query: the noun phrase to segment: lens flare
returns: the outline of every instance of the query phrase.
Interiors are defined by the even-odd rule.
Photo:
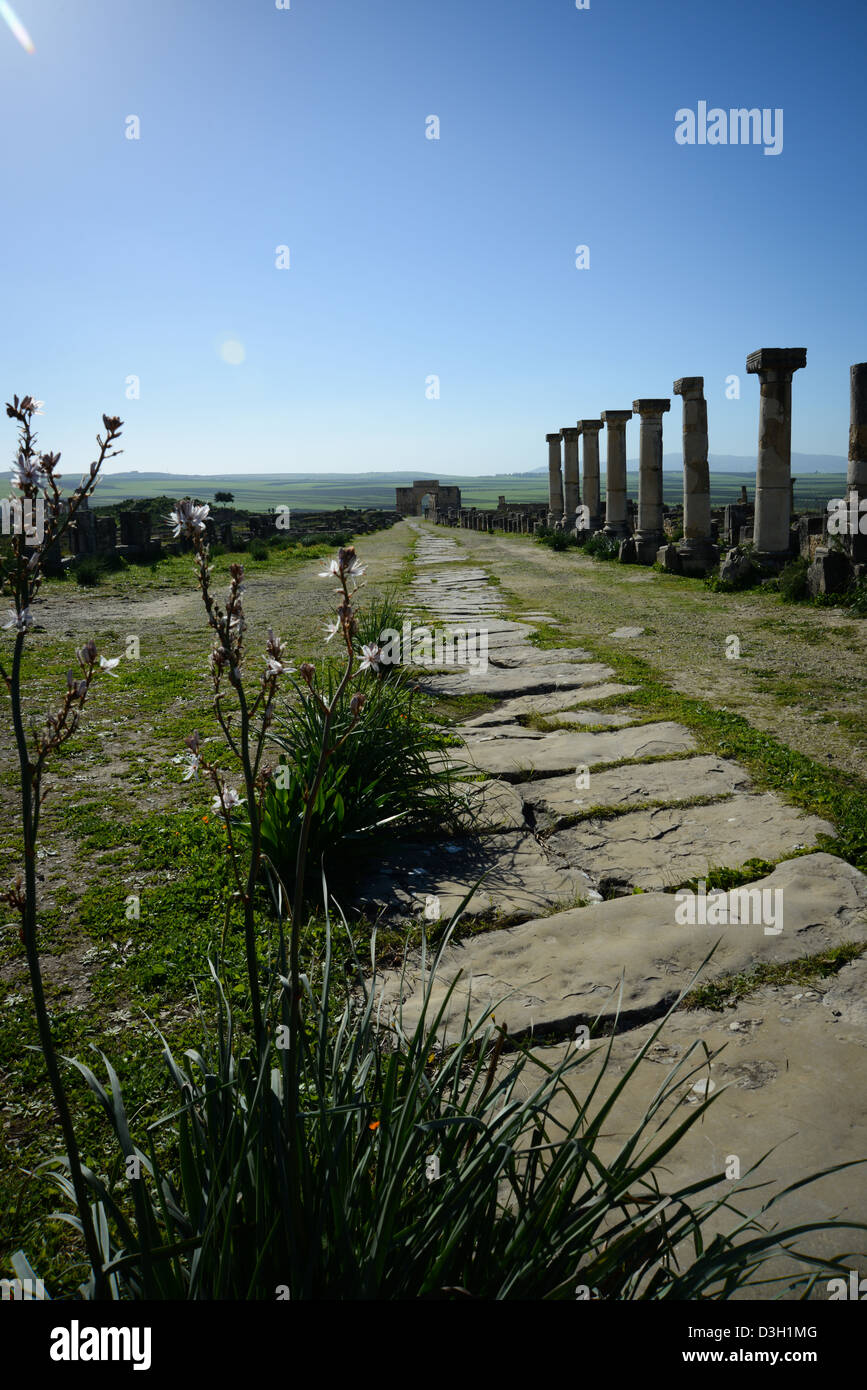
[[[227,339],[220,344],[219,351],[221,357],[223,361],[231,365],[241,365],[244,361],[246,355],[244,345],[239,341],[235,339]]]
[[[35,52],[35,47],[27,31],[9,4],[4,0],[0,0],[0,15],[6,23],[15,37],[26,51],[31,54]]]

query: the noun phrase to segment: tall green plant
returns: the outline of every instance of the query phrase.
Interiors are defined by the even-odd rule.
[[[103,415],[105,436],[96,435],[99,455],[65,504],[56,471],[61,454],[39,452],[33,422],[43,403],[27,395],[20,401],[17,395],[6,406],[7,416],[18,423],[19,440],[12,482],[19,495],[8,508],[11,523],[16,508],[20,524],[7,553],[0,558],[0,591],[10,594],[13,606],[3,627],[15,632],[10,668],[0,661],[0,676],[9,698],[12,728],[17,756],[23,871],[18,873],[14,886],[0,894],[0,899],[18,911],[40,1041],[65,1145],[72,1186],[81,1213],[80,1225],[94,1276],[94,1287],[99,1297],[107,1292],[99,1261],[97,1237],[85,1197],[86,1189],[67,1094],[61,1075],[47,1007],[38,941],[37,842],[41,810],[46,794],[42,784],[47,763],[56,750],[74,734],[92,681],[98,671],[112,672],[119,660],[101,657],[92,638],[76,654],[82,676],[67,670],[67,688],[56,711],[41,725],[26,715],[22,685],[22,665],[27,637],[35,622],[31,607],[41,587],[46,550],[58,544],[95,487],[103,462],[121,452],[111,447],[121,434],[121,419]],[[35,522],[43,508],[42,535]],[[27,532],[25,511],[32,524]]]
[[[262,846],[278,882],[286,883],[296,861],[307,796],[318,766],[327,710],[331,711],[334,746],[319,781],[307,849],[308,867],[304,884],[308,900],[324,864],[334,892],[349,890],[363,858],[388,836],[455,829],[469,820],[466,802],[455,790],[455,769],[444,755],[445,736],[424,721],[413,699],[417,688],[404,670],[370,684],[362,720],[354,720],[348,693],[335,703],[338,676],[328,670],[314,681],[323,703],[306,697],[306,689],[295,683],[295,698],[276,714],[270,740],[279,753],[279,761],[262,807]]]
[[[668,1158],[722,1092],[691,1106],[685,1098],[712,1058],[699,1040],[670,1070],[633,1129],[617,1145],[618,1106],[667,1023],[662,1018],[621,1076],[608,1088],[612,1041],[565,1050],[553,1065],[524,1045],[512,1045],[487,1010],[473,1018],[468,1005],[454,1046],[443,1045],[443,1023],[457,980],[437,1006],[433,1001],[439,956],[420,962],[425,988],[418,1020],[405,1030],[400,1010],[387,1011],[377,978],[335,1001],[330,928],[322,978],[304,980],[306,1019],[293,1059],[276,1027],[273,1056],[254,1069],[235,1065],[231,1008],[222,993],[215,1035],[179,1061],[162,1041],[178,1099],[175,1111],[135,1143],[116,1075],[105,1057],[106,1087],[88,1067],[75,1063],[104,1109],[125,1159],[138,1158],[142,1171],[134,1220],[118,1190],[88,1171],[107,1275],[115,1298],[230,1299],[575,1299],[578,1285],[602,1300],[726,1298],[761,1278],[767,1260],[785,1251],[804,1261],[805,1273],[783,1281],[806,1292],[821,1271],[845,1273],[839,1261],[800,1256],[791,1241],[828,1225],[817,1221],[775,1231],[762,1221],[800,1182],[778,1193],[753,1217],[744,1216],[740,1204],[760,1163],[718,1196],[719,1173],[687,1183],[659,1185]],[[61,1166],[53,1176],[69,1202],[75,1195]],[[159,1157],[167,1147],[178,1152],[172,1168]],[[564,1097],[572,1098],[572,1118],[562,1119]],[[722,1214],[731,1229],[710,1234]],[[450,940],[459,912],[448,925],[441,947]],[[851,1166],[840,1163],[810,1181]],[[848,1221],[834,1228],[867,1229]]]

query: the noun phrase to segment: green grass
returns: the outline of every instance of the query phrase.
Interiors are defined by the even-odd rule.
[[[707,891],[716,890],[728,891],[752,883],[772,873],[775,866],[774,862],[758,858],[751,858],[737,868],[719,867],[711,866],[705,875],[698,875],[685,881],[672,891],[697,891],[700,882],[704,883]]]
[[[835,975],[847,964],[859,958],[867,949],[867,943],[846,943],[815,955],[784,963],[761,963],[749,971],[729,974],[698,986],[684,997],[680,1008],[685,1010],[706,1009],[717,1011],[732,1007],[764,986],[780,986],[788,984],[810,985],[816,980]]]
[[[616,679],[641,686],[636,692],[611,699],[610,707],[639,710],[644,714],[680,722],[695,734],[699,752],[710,753],[738,762],[749,771],[757,788],[775,790],[783,799],[831,822],[836,828],[836,835],[821,838],[820,848],[836,854],[867,873],[867,782],[846,768],[825,767],[770,735],[752,727],[745,718],[731,711],[683,695],[670,689],[649,662],[585,637],[585,645],[614,669]]]
[[[430,722],[448,726],[454,725],[476,716],[493,711],[500,702],[493,697],[480,693],[452,696],[435,696],[422,693],[419,698],[421,702],[420,707]]]

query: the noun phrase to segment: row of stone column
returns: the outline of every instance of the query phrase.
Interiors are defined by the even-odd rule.
[[[549,481],[548,525],[590,533],[599,531],[621,542],[621,557],[648,564],[658,558],[670,563],[672,547],[663,546],[663,417],[672,404],[668,398],[641,398],[634,401],[631,410],[604,410],[597,419],[584,419],[547,436]],[[755,557],[777,565],[789,555],[793,504],[791,470],[791,393],[793,374],[807,364],[805,348],[764,348],[747,356],[746,371],[759,377],[760,400],[753,539]],[[676,379],[672,389],[683,401],[683,538],[676,547],[677,567],[687,574],[703,574],[717,562],[718,551],[712,540],[707,415],[702,376]],[[850,367],[850,417],[847,494],[856,522],[843,542],[853,564],[867,564],[867,532],[862,533],[858,521],[867,511],[867,363]],[[638,514],[634,534],[630,527],[626,463],[626,423],[637,414],[640,419]],[[476,529],[512,529],[528,532],[539,524],[532,513],[499,515],[466,509],[454,515],[458,524]],[[607,430],[607,462],[604,516],[600,491],[599,433]],[[583,477],[579,466],[579,446],[583,441]]]
[[[622,542],[621,558],[651,565],[663,544],[663,417],[672,404],[668,398],[641,398],[634,401],[631,410],[603,410],[598,419],[578,421],[577,425],[547,435],[549,480],[549,525],[580,531],[599,531]],[[776,559],[788,553],[791,512],[791,385],[794,372],[806,364],[806,349],[762,349],[747,356],[746,370],[760,380],[760,415],[756,486],[754,545],[758,558]],[[673,382],[673,392],[683,399],[684,538],[676,550],[686,573],[705,573],[719,557],[712,540],[706,403],[703,377],[685,377]],[[863,424],[852,428],[859,456],[853,466],[850,441],[850,476],[858,475],[857,486],[867,492],[867,370],[855,380],[853,367],[852,398]],[[640,419],[638,513],[636,531],[630,536],[627,511],[626,424],[636,413]],[[599,475],[599,431],[604,427],[607,433],[607,456],[605,514],[602,522]],[[579,505],[579,443],[584,440],[584,476]],[[563,473],[561,482],[561,443],[563,450]]]

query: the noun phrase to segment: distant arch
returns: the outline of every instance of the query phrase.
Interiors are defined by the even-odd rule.
[[[400,514],[406,516],[422,516],[427,512],[436,511],[443,512],[449,508],[459,509],[461,505],[460,488],[452,485],[440,485],[438,480],[414,480],[412,486],[397,487],[395,491],[395,507]]]

